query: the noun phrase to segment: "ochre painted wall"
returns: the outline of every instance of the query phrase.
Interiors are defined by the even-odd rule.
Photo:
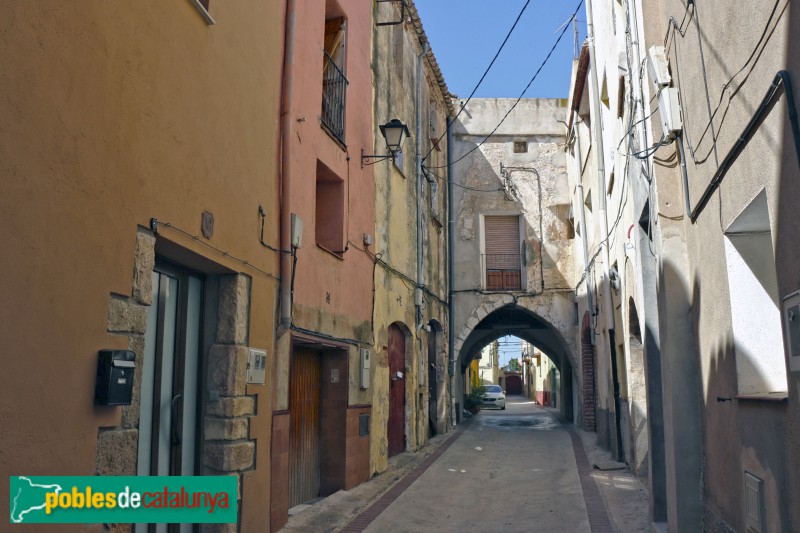
[[[214,236],[206,242],[269,272],[278,272],[277,256],[259,244],[259,204],[266,210],[265,241],[277,243],[276,162],[278,111],[282,49],[283,3],[248,0],[210,3],[217,24],[209,27],[187,0],[123,2],[86,0],[76,4],[47,0],[40,2],[4,2],[0,43],[0,184],[0,214],[5,252],[0,256],[0,286],[4,301],[0,315],[0,350],[3,362],[0,384],[0,471],[34,475],[90,475],[94,473],[98,428],[120,424],[120,408],[93,408],[93,392],[98,348],[127,348],[127,339],[106,333],[110,294],[131,295],[137,225],[147,227],[152,216],[199,236],[202,210],[215,214]],[[272,353],[276,282],[172,230],[164,229],[162,236],[229,269],[252,276],[249,343]],[[259,395],[257,416],[251,422],[251,438],[258,438],[258,470],[244,475],[244,525],[268,520],[268,451],[271,407],[266,387],[250,386],[247,393]],[[7,484],[0,484],[0,502],[8,502]]]

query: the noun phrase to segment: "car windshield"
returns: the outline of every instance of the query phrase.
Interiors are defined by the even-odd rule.
[[[494,385],[493,386],[489,386],[486,388],[486,392],[493,393],[503,392],[500,386]]]

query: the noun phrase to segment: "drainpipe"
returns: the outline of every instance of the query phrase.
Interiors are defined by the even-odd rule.
[[[613,306],[611,300],[609,277],[610,259],[608,240],[607,204],[606,200],[605,157],[602,129],[602,118],[600,106],[593,22],[592,0],[586,0],[587,26],[587,39],[589,47],[590,65],[589,87],[590,91],[590,103],[592,119],[593,141],[597,164],[597,186],[599,203],[598,216],[600,220],[600,227],[602,240],[603,272],[603,304],[606,310],[606,327],[610,330],[614,330],[614,323]]]
[[[581,230],[582,252],[584,267],[584,276],[586,287],[588,308],[591,315],[593,312],[593,298],[589,276],[589,265],[588,240],[584,201],[585,195],[582,183],[582,158],[578,125],[582,122],[576,112],[576,119],[573,124],[574,146],[574,150],[577,174],[577,186],[580,206],[579,213],[579,218]],[[594,339],[594,330],[593,328],[591,334]]]
[[[282,96],[281,121],[281,199],[280,204],[281,250],[291,250],[291,211],[290,207],[291,177],[290,141],[292,137],[292,124],[290,113],[292,107],[293,85],[293,61],[296,15],[296,0],[287,0],[286,12]],[[291,299],[292,255],[285,253],[281,253],[280,264],[280,321],[278,331],[279,336],[291,327],[292,304]]]
[[[631,50],[633,65],[629,63],[628,67],[632,85],[632,91],[634,95],[635,115],[640,146],[647,146],[646,130],[646,126],[644,118],[644,96],[643,89],[640,82],[640,76],[634,74],[633,66],[640,68],[641,62],[639,46],[638,20],[632,4],[631,0],[626,1],[626,12],[631,35]]]
[[[416,326],[417,332],[421,328],[423,319],[422,306],[423,294],[422,271],[423,255],[422,198],[422,156],[421,152],[422,94],[422,70],[423,58],[430,47],[426,41],[422,47],[422,51],[417,57],[417,83],[416,106],[417,115],[416,120],[416,164],[417,230],[417,284],[415,292]]]
[[[448,198],[447,203],[448,221],[447,225],[448,263],[448,301],[449,305],[448,320],[448,367],[447,371],[449,387],[449,406],[451,414],[451,425],[455,424],[455,415],[453,401],[454,350],[454,327],[455,323],[454,284],[454,199],[452,183],[453,161],[452,151],[453,145],[453,118],[448,117],[447,122],[447,172]]]
[[[602,119],[599,96],[598,77],[594,33],[592,0],[586,0],[587,30],[587,40],[589,45],[590,67],[589,85],[593,132],[593,140],[597,161],[597,189],[599,201],[599,217],[602,242],[603,272],[602,282],[603,290],[603,305],[605,313],[608,342],[608,351],[610,358],[614,397],[616,428],[617,451],[619,456],[622,450],[621,441],[619,384],[617,373],[615,337],[615,323],[614,310],[611,297],[610,276],[610,255],[608,242],[609,234],[607,212],[605,169],[604,160],[605,156],[602,132]]]

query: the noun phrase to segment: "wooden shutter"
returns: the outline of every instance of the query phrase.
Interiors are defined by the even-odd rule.
[[[324,49],[331,57],[340,69],[343,65],[340,60],[340,50],[344,47],[345,27],[345,19],[341,17],[325,20]]]
[[[484,220],[486,286],[487,290],[519,290],[521,286],[519,216],[486,216]]]
[[[502,254],[519,254],[520,250],[519,225],[519,216],[485,216],[485,252],[487,255]]]

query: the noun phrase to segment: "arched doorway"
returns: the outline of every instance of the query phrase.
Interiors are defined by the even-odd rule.
[[[398,324],[391,324],[388,329],[388,351],[389,381],[389,409],[387,425],[388,456],[391,457],[403,452],[406,448],[405,435],[405,414],[406,408],[405,385],[406,334]]]

